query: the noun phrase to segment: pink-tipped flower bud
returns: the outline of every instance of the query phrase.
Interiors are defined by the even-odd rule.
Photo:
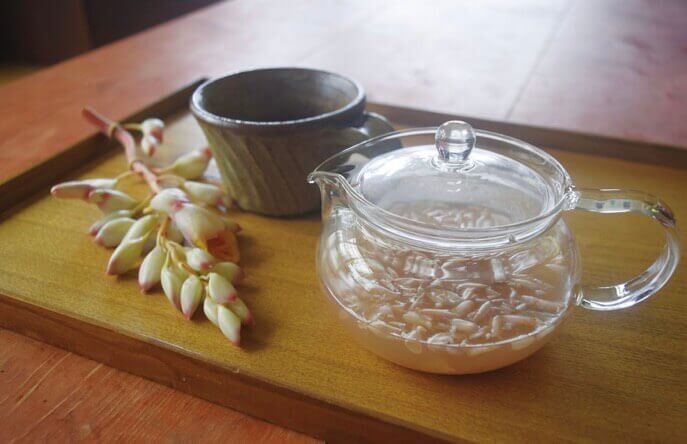
[[[112,220],[122,218],[130,218],[134,213],[130,210],[117,210],[119,211],[114,211],[105,215],[100,219],[93,223],[89,229],[89,235],[96,236],[102,227],[107,223]]]
[[[209,164],[211,157],[211,152],[206,148],[201,150],[195,150],[179,157],[172,164],[169,168],[169,171],[186,179],[195,179],[199,178],[203,175]]]
[[[197,271],[202,272],[209,270],[217,261],[211,254],[204,250],[199,248],[190,248],[186,253],[186,258],[188,265],[192,268]]]
[[[202,299],[204,287],[200,279],[196,275],[191,275],[183,282],[180,292],[180,304],[183,315],[188,319],[192,317],[200,303]]]
[[[145,216],[133,223],[121,242],[114,251],[109,260],[106,272],[111,275],[121,274],[135,267],[136,264],[141,254],[148,237],[157,223],[157,219],[153,216]]]
[[[238,265],[231,262],[221,262],[214,265],[211,270],[213,272],[219,274],[231,282],[235,285],[240,284],[245,278],[245,273]]]
[[[55,198],[76,199],[88,199],[90,192],[96,189],[112,189],[116,184],[116,179],[88,179],[86,180],[70,181],[55,185],[51,189],[51,193]]]
[[[211,297],[204,297],[203,309],[204,313],[207,319],[211,322],[216,326],[218,326],[218,305],[213,301]]]
[[[209,294],[217,304],[224,304],[232,301],[237,298],[237,293],[234,287],[229,280],[226,279],[222,276],[216,273],[209,273],[208,290]]]
[[[153,135],[159,142],[163,141],[163,131],[165,126],[163,121],[157,118],[150,118],[144,120],[141,124],[141,130],[145,137],[147,135]]]
[[[226,229],[221,217],[204,208],[191,203],[187,203],[182,205],[180,209],[172,215],[174,221],[185,238],[197,246],[204,247],[207,245],[207,240],[217,237],[222,232]]]
[[[179,310],[181,309],[180,302],[180,296],[181,288],[186,277],[187,273],[173,265],[164,266],[161,272],[161,283],[164,293],[172,305]]]
[[[141,149],[146,156],[153,156],[155,152],[157,147],[159,146],[160,142],[155,136],[151,134],[147,134],[142,137],[140,145]]]
[[[240,346],[240,334],[241,322],[240,318],[229,309],[221,305],[218,305],[218,324],[220,329],[226,338],[227,337],[235,346]]]
[[[88,201],[97,205],[103,213],[107,214],[114,211],[130,209],[136,205],[136,201],[128,195],[120,191],[111,189],[94,189],[88,193]]]
[[[224,192],[217,186],[200,182],[192,181],[186,181],[184,184],[184,188],[192,200],[205,204],[214,206],[223,205],[224,203]]]
[[[154,196],[150,203],[151,208],[153,209],[170,215],[181,209],[184,203],[189,202],[188,196],[181,190],[177,188],[168,188],[162,190]]]
[[[106,247],[114,247],[120,244],[124,237],[135,222],[135,220],[130,218],[118,218],[109,221],[99,230],[95,238],[95,242],[99,245]]]
[[[236,298],[235,300],[227,303],[226,306],[228,308],[240,319],[243,325],[251,325],[253,322],[253,318],[251,312],[245,304],[240,298]]]
[[[165,254],[160,246],[156,246],[145,257],[139,269],[139,273],[138,280],[141,290],[145,292],[149,290],[160,282],[162,269],[165,261]]]

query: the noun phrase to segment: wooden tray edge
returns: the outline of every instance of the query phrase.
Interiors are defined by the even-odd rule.
[[[379,418],[330,403],[244,375],[227,372],[226,368],[197,361],[163,346],[138,339],[18,300],[9,295],[0,294],[0,326],[71,351],[75,353],[202,398],[305,433],[334,442],[396,441],[405,442],[456,440],[431,430],[415,430],[386,418]],[[434,126],[448,120],[461,119],[470,121],[477,127],[509,134],[540,146],[683,168],[687,166],[687,150],[679,148],[553,129],[424,111],[417,109],[370,103],[368,109],[384,115],[391,120],[402,124]],[[93,135],[0,184],[0,211],[7,209],[53,184],[65,175],[104,154],[103,147],[109,144],[99,135]],[[139,120],[153,115],[165,117],[186,105],[191,93],[205,79],[199,79],[123,120]]]
[[[24,335],[56,346],[116,368],[207,400],[331,442],[455,442],[455,437],[443,436],[432,430],[415,430],[405,426],[348,409],[237,373],[228,372],[226,368],[202,362],[163,346],[138,339],[0,294],[0,326]]]
[[[434,430],[415,430],[404,424],[397,424],[390,418],[378,418],[366,413],[334,404],[249,376],[231,372],[219,365],[201,362],[190,356],[178,353],[162,344],[128,336],[101,326],[22,301],[8,294],[0,294],[0,328],[5,328],[70,351],[77,354],[207,400],[319,438],[334,442],[379,442],[383,441],[414,442],[422,441],[445,442],[456,438],[440,435]],[[0,212],[13,207],[43,191],[66,175],[99,158],[115,148],[117,144],[96,133],[29,168],[0,184]],[[150,116],[164,117],[185,108],[192,93],[206,79],[198,79],[122,120],[141,120]]]
[[[107,141],[101,134],[95,133],[94,134],[55,154],[27,169],[16,174],[0,184],[0,212],[5,210],[44,189],[58,182],[60,178],[89,162],[93,161],[100,157],[106,152],[111,150],[116,146],[115,142]],[[136,112],[122,119],[128,121],[139,121],[151,116],[166,117],[188,104],[192,92],[207,79],[201,78],[190,83]]]
[[[436,126],[448,120],[465,120],[482,129],[504,133],[536,145],[575,152],[623,159],[680,168],[687,168],[687,148],[603,136],[558,129],[541,127],[428,111],[412,108],[369,102],[368,110],[380,113],[392,121],[413,126]],[[108,145],[99,134],[95,134],[0,183],[0,212],[13,206],[42,189],[46,188],[55,183],[62,177],[82,165],[97,158],[103,154],[102,146],[115,147],[113,142]],[[122,120],[139,120],[152,115],[164,117],[174,112],[187,103],[196,87],[207,79],[202,78],[192,82],[167,96]]]
[[[464,120],[471,123],[474,127],[504,134],[514,137],[543,148],[550,148],[599,156],[617,158],[630,161],[654,164],[676,168],[687,168],[687,147],[683,147],[618,138],[572,131],[568,130],[535,126],[443,113],[422,110],[418,109],[378,103],[368,103],[368,110],[381,114],[393,122],[410,125],[414,127],[423,126],[437,126],[449,120]]]

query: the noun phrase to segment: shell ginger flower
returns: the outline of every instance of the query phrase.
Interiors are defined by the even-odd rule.
[[[169,173],[188,179],[195,179],[199,178],[203,175],[209,164],[212,155],[208,147],[200,150],[195,150],[176,159],[169,167],[161,169],[160,172]]]
[[[96,179],[90,179],[64,182],[56,185],[51,188],[51,193],[55,198],[72,199],[79,199],[86,200],[91,192],[96,189],[113,189],[117,183],[117,179],[111,179],[100,178]]]
[[[217,185],[210,184],[187,180],[183,183],[183,187],[187,194],[194,200],[204,204],[216,206],[223,205],[227,206],[231,205],[231,200]]]
[[[144,135],[140,142],[141,149],[148,157],[153,156],[160,142],[155,136],[151,135]]]
[[[229,229],[222,218],[214,213],[202,207],[191,202],[188,196],[184,192],[177,188],[169,188],[163,190],[154,197],[151,201],[151,208],[166,213],[170,216],[186,239],[193,244],[202,248],[206,248],[209,240],[216,238]]]
[[[133,223],[120,243],[111,256],[106,270],[107,274],[121,274],[133,268],[140,257],[148,237],[151,233],[157,222],[155,216],[145,216]]]
[[[252,324],[253,317],[247,305],[241,300],[235,287],[243,281],[245,272],[237,265],[239,254],[236,233],[240,231],[239,225],[223,216],[232,202],[221,187],[202,178],[212,156],[209,149],[197,150],[177,158],[171,165],[156,170],[143,160],[162,146],[164,123],[158,119],[147,119],[141,123],[119,124],[86,107],[82,115],[104,134],[115,139],[123,146],[128,170],[114,178],[78,180],[66,182],[52,187],[51,192],[55,198],[81,199],[96,206],[105,214],[88,229],[96,243],[105,247],[114,247],[107,265],[107,274],[120,275],[138,267],[138,282],[142,292],[148,292],[158,285],[174,307],[189,321],[202,305],[202,313],[235,345],[240,345],[241,327]],[[148,194],[142,197],[139,190],[131,194],[121,190],[133,182],[122,178],[136,178],[148,188]],[[139,151],[136,140],[129,130],[140,132]]]
[[[114,211],[130,209],[134,207],[137,203],[132,197],[123,192],[111,189],[94,189],[88,193],[87,198],[88,202],[96,204],[102,212],[106,214]]]
[[[157,118],[148,118],[141,123],[140,128],[144,138],[147,136],[153,136],[157,141],[162,142],[163,138],[164,122]]]

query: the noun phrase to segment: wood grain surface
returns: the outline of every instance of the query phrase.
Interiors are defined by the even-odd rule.
[[[3,346],[0,368],[0,442],[74,442],[78,441],[155,442],[282,442],[307,443],[316,440],[205,401],[159,384],[153,384],[148,381],[15,333],[2,329],[0,336]]]
[[[257,67],[295,65],[329,69],[354,78],[364,85],[371,101],[491,119],[559,127],[687,147],[687,130],[684,124],[687,95],[685,51],[687,44],[687,3],[680,0],[664,0],[658,5],[642,0],[536,0],[471,2],[446,0],[435,1],[430,9],[423,0],[407,0],[401,3],[391,0],[292,0],[276,2],[269,0],[239,0],[218,4],[54,66],[0,87],[3,105],[0,134],[0,180],[6,179],[93,133],[87,125],[73,118],[87,102],[118,119],[198,78]]]
[[[479,2],[482,7],[463,8],[464,2],[435,2],[429,12],[425,2],[412,0],[400,4],[390,1],[320,1],[294,0],[279,2],[237,0],[209,8],[0,87],[0,181],[5,181],[93,133],[77,116],[83,103],[91,103],[115,117],[122,117],[199,77],[260,66],[299,65],[332,69],[354,77],[366,86],[369,99],[495,120],[507,120],[687,146],[684,120],[687,107],[687,89],[684,81],[687,5],[680,0],[665,0],[657,3],[640,0]],[[186,396],[121,372],[109,370],[113,384],[102,388],[112,396],[121,390],[120,410],[104,409],[95,414],[84,409],[78,417],[39,422],[46,411],[35,409],[16,409],[7,415],[7,402],[0,407],[2,421],[33,422],[43,436],[63,436],[65,428],[89,424],[96,436],[107,423],[117,424],[108,433],[125,433],[138,416],[120,412],[136,410],[136,397],[151,393],[166,406]],[[72,400],[68,388],[80,383],[79,376],[97,365],[86,359],[70,357],[44,375],[44,360],[32,352],[34,346],[63,358],[66,352],[4,330],[0,336],[0,393],[9,393],[23,369],[41,375],[41,385],[53,387],[55,397],[42,402],[53,417]],[[225,409],[215,417],[216,406],[199,400],[187,413],[196,422],[231,421],[238,416]],[[184,436],[186,423],[165,422],[169,426],[150,439]],[[461,17],[470,26],[442,26],[446,17]],[[614,261],[619,275],[627,278],[622,259]],[[248,440],[251,435],[237,432],[226,439]],[[441,57],[446,39],[452,40],[447,52],[456,57]],[[152,421],[165,421],[166,410],[148,418]],[[8,365],[18,356],[25,356],[21,367]],[[255,433],[274,427],[266,424],[252,428]],[[64,362],[70,362],[72,372],[62,371]],[[461,55],[468,49],[469,68]],[[594,251],[604,251],[601,245],[593,244]],[[684,386],[675,391],[684,398]],[[344,52],[353,44],[358,50]],[[586,242],[581,232],[577,240]],[[18,400],[27,393],[19,391]]]
[[[390,364],[361,349],[343,332],[316,283],[314,252],[320,227],[317,215],[303,219],[271,219],[249,214],[236,214],[245,231],[240,242],[249,281],[239,290],[254,312],[258,324],[245,335],[245,350],[234,349],[211,324],[199,318],[190,324],[173,311],[162,294],[140,295],[133,276],[112,280],[102,275],[108,252],[94,246],[84,231],[98,212],[80,203],[40,197],[11,212],[0,226],[0,291],[3,295],[3,322],[22,331],[37,331],[39,337],[183,390],[331,440],[392,437],[395,432],[378,421],[448,439],[600,439],[611,440],[638,439],[679,440],[687,435],[683,414],[687,408],[685,381],[687,325],[687,277],[683,267],[659,296],[636,308],[619,313],[595,313],[579,309],[557,339],[531,358],[508,368],[482,375],[451,377],[419,374]],[[660,230],[648,221],[632,216],[606,216],[572,213],[568,217],[581,245],[585,281],[600,283],[625,279],[645,268],[661,246]],[[612,186],[642,189],[659,195],[672,204],[679,221],[687,215],[687,203],[683,191],[687,181],[687,170],[550,150],[568,169],[579,186]],[[168,139],[175,141],[172,149],[188,149],[204,142],[195,123],[187,115],[172,126]],[[111,155],[85,168],[81,174],[91,177],[116,173],[125,165],[121,155]],[[308,414],[296,416],[292,409],[296,405]],[[414,437],[407,431],[398,436]]]

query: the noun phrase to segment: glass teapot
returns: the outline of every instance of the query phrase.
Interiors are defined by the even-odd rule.
[[[653,295],[666,284],[679,262],[680,246],[673,212],[659,199],[637,191],[576,189],[563,166],[546,152],[520,140],[487,131],[475,130],[466,122],[450,121],[437,128],[408,129],[373,138],[327,159],[307,179],[319,185],[322,196],[323,229],[316,258],[321,286],[338,311],[340,319],[361,345],[384,358],[415,370],[447,374],[477,373],[503,367],[530,356],[551,339],[576,305],[595,310],[614,310],[630,307]],[[574,208],[601,213],[637,212],[655,219],[665,230],[666,244],[659,258],[643,273],[627,282],[597,288],[580,283],[581,270],[577,245],[561,214]]]

